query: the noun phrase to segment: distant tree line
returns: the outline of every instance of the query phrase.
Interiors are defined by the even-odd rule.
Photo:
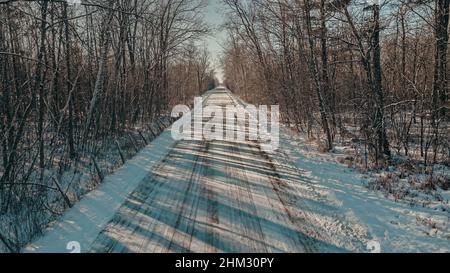
[[[160,116],[167,115],[172,104],[183,103],[206,89],[214,79],[214,74],[209,64],[207,52],[195,43],[209,31],[202,18],[206,0],[81,0],[81,4],[71,4],[77,1],[30,1],[0,0],[0,213],[1,221],[7,226],[6,217],[49,208],[46,197],[50,188],[65,192],[52,177],[55,166],[62,165],[76,166],[80,159],[94,157],[103,142],[99,139],[119,137],[129,131],[153,122]],[[0,245],[15,251],[20,243],[13,240],[17,235],[0,224]],[[25,209],[24,202],[30,202],[29,212],[18,212]]]
[[[411,0],[389,1],[331,0],[260,0],[254,1],[222,0],[228,8],[229,19],[226,25],[229,36],[226,55],[223,60],[227,86],[250,101],[265,103],[277,103],[281,105],[285,121],[313,137],[324,139],[322,146],[325,151],[332,151],[338,137],[364,146],[369,160],[379,166],[400,154],[411,156],[421,160],[427,166],[440,162],[448,162],[450,156],[449,123],[448,50],[449,0]]]

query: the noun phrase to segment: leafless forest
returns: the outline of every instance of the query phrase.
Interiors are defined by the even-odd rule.
[[[227,26],[230,38],[230,45],[224,58],[224,64],[227,83],[231,89],[249,101],[270,104],[281,104],[286,121],[313,137],[323,138],[322,145],[324,152],[333,150],[336,139],[350,141],[365,145],[364,165],[384,166],[393,156],[401,154],[424,162],[427,167],[437,162],[448,162],[450,153],[448,123],[449,119],[448,88],[448,17],[449,1],[408,1],[404,0],[375,2],[371,1],[316,1],[310,0],[288,1],[248,1],[226,0],[229,10],[229,20]]]
[[[206,1],[169,0],[165,1],[119,0],[82,1],[82,5],[71,5],[64,1],[2,1],[0,5],[0,85],[1,94],[0,115],[1,156],[0,179],[0,242],[8,251],[17,251],[49,221],[49,215],[59,215],[65,207],[71,206],[85,190],[86,185],[79,182],[87,179],[100,181],[106,173],[105,168],[114,169],[114,165],[136,152],[168,125],[167,116],[170,105],[187,102],[207,88],[214,80],[206,51],[197,45],[197,40],[208,32],[201,15]]]
[[[0,251],[17,252],[42,232],[46,225],[76,203],[85,194],[100,184],[102,180],[149,143],[174,121],[169,117],[172,106],[180,103],[190,105],[194,97],[215,86],[217,81],[210,54],[201,40],[212,31],[204,21],[206,0],[84,0],[75,5],[63,0],[47,1],[0,0]],[[247,102],[255,104],[280,105],[284,124],[318,142],[322,153],[331,153],[340,147],[351,147],[351,152],[341,162],[366,171],[401,167],[406,176],[420,174],[428,175],[424,182],[428,188],[450,186],[447,176],[434,175],[435,166],[448,166],[450,162],[449,123],[450,119],[448,66],[449,20],[450,0],[222,0],[222,11],[227,20],[222,27],[227,34],[222,61],[225,83],[230,90]],[[391,187],[392,179],[379,181],[378,188]]]

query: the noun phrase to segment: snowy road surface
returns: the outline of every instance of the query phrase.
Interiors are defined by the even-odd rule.
[[[267,156],[260,149],[257,143],[248,142],[202,141],[179,141],[164,159],[136,189],[94,242],[91,251],[98,252],[254,252],[307,252],[314,251],[314,242],[297,229],[284,199],[280,195],[280,176]],[[228,93],[212,93],[205,102],[220,105],[234,104]]]
[[[122,200],[116,196],[109,197],[116,209],[107,209],[104,216],[99,206],[108,206],[108,199],[100,201],[94,199],[111,195],[107,185],[92,193],[64,217],[63,221],[50,228],[47,235],[26,249],[30,252],[57,252],[66,251],[65,242],[79,242],[83,252],[138,252],[142,253],[165,252],[314,252],[320,242],[307,235],[296,222],[299,208],[291,206],[289,197],[292,193],[286,191],[286,179],[293,181],[301,179],[300,173],[292,170],[277,168],[266,153],[262,151],[258,143],[251,141],[190,141],[166,142],[166,154],[148,170],[145,175],[126,170],[136,166],[124,166],[118,176],[107,179],[106,183],[126,183],[135,176],[141,176],[138,182],[134,181],[135,188],[131,190],[128,196],[122,196]],[[228,91],[216,90],[205,95],[204,105],[235,105],[236,101]]]
[[[25,252],[145,252],[227,252],[368,252],[367,245],[380,244],[382,252],[450,252],[449,237],[446,232],[448,224],[448,213],[427,208],[412,207],[408,204],[390,200],[379,194],[369,191],[364,185],[368,182],[364,175],[337,163],[333,154],[327,155],[318,153],[307,140],[293,133],[289,128],[281,127],[280,146],[276,153],[266,154],[259,143],[250,141],[174,141],[169,129],[114,174],[105,178],[104,182],[71,209],[59,220],[51,225],[43,236],[25,248]],[[235,105],[244,103],[225,90],[215,90],[204,95],[204,105]],[[436,224],[431,231],[429,226],[419,219],[431,219]]]

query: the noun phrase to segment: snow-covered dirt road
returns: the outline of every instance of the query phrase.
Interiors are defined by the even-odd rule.
[[[331,207],[321,206],[326,216],[316,214],[301,198],[309,198],[318,204],[320,197],[315,195],[314,185],[309,183],[304,172],[290,165],[281,154],[265,154],[257,141],[173,141],[167,131],[163,135],[115,174],[107,179],[99,189],[91,193],[64,216],[62,220],[50,227],[46,235],[25,250],[31,252],[66,252],[74,245],[79,246],[81,252],[135,252],[144,253],[177,252],[284,252],[350,251],[360,249],[363,245],[358,238],[344,239],[345,243],[339,243],[339,236],[325,236],[321,230],[338,228],[347,232],[348,237],[357,237],[358,233],[333,218],[337,213]],[[233,105],[238,103],[231,93],[225,90],[216,90],[205,95],[204,105]]]
[[[449,219],[447,211],[416,207],[390,199],[367,189],[367,176],[336,162],[335,157],[340,154],[319,154],[313,144],[288,128],[281,126],[279,147],[274,153],[267,153],[257,141],[175,141],[170,128],[114,174],[105,178],[101,186],[87,195],[56,222],[51,225],[42,237],[23,250],[27,252],[142,252],[146,253],[159,252],[366,252],[378,245],[377,251],[388,252],[450,252],[449,238],[447,234]],[[215,90],[204,95],[204,106],[246,105],[227,90]]]
[[[313,252],[327,244],[310,236],[307,230],[302,230],[298,217],[301,208],[292,206],[292,196],[296,194],[289,189],[289,184],[302,179],[301,174],[294,169],[287,166],[275,166],[270,156],[262,151],[258,143],[251,141],[191,141],[180,141],[165,145],[166,151],[162,152],[159,159],[148,160],[144,155],[150,151],[145,151],[123,167],[118,173],[107,179],[100,189],[91,193],[49,230],[47,235],[27,248],[30,252],[66,252],[66,244],[70,242],[79,243],[82,252],[287,252]],[[237,103],[229,91],[217,90],[204,95],[204,105],[232,105]],[[109,184],[116,184],[113,197]],[[131,184],[126,188],[120,188],[127,183]],[[160,152],[162,147],[152,147]],[[139,170],[134,169],[139,163]],[[167,134],[161,138],[168,139]]]
[[[165,159],[153,170],[153,174],[145,179],[131,195],[94,243],[91,251],[100,252],[240,252],[308,252],[314,250],[314,244],[303,234],[297,230],[289,210],[280,194],[279,186],[281,182],[275,169],[254,143],[240,143],[183,141],[178,143]]]

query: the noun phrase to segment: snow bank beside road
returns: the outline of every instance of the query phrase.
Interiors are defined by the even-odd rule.
[[[62,218],[48,228],[45,236],[28,246],[24,252],[55,253],[61,253],[68,252],[67,247],[70,242],[75,242],[81,246],[81,252],[88,251],[92,243],[105,226],[113,217],[119,208],[125,201],[128,196],[139,184],[144,179],[151,174],[150,170],[165,157],[172,148],[175,142],[172,138],[170,129],[168,129],[135,157],[129,161],[113,175],[106,178],[99,188],[86,195],[83,199],[65,214]]]
[[[349,221],[356,223],[367,232],[369,241],[374,240],[380,242],[382,252],[450,252],[450,216],[449,212],[416,206],[412,206],[407,203],[396,202],[387,198],[381,193],[371,191],[366,187],[369,177],[336,162],[334,155],[320,154],[315,147],[308,146],[308,141],[287,129],[283,129],[281,148],[284,153],[293,161],[298,168],[304,170],[306,175],[323,197]]]

